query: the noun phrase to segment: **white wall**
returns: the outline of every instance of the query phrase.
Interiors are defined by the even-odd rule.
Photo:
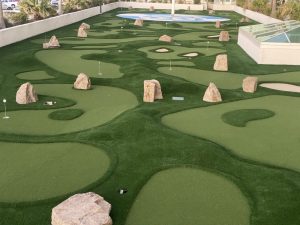
[[[0,47],[1,47],[32,37],[40,34],[46,32],[68,25],[85,19],[100,14],[100,8],[98,7],[87,9],[76,12],[65,14],[58,16],[26,24],[21,25],[0,30]]]
[[[229,4],[213,4],[209,3],[208,6],[208,8],[216,11],[233,11],[235,7],[235,5]]]
[[[243,8],[238,6],[234,6],[233,12],[234,10],[237,13],[247,17],[257,22],[264,24],[275,23],[280,22],[282,21],[265,15],[260,13],[255,12],[250,10],[244,9]]]
[[[133,8],[149,9],[152,5],[154,8],[155,9],[167,9],[171,10],[171,4],[165,3],[155,3],[129,2],[119,2],[119,7],[128,8],[131,6]],[[205,5],[195,4],[175,4],[175,10],[179,10],[182,9],[187,10],[189,6],[190,8],[190,10],[198,10],[200,11],[204,9],[204,5],[207,6],[204,4]]]

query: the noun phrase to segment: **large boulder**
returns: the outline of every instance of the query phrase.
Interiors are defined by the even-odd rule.
[[[38,97],[36,92],[34,88],[31,84],[32,83],[27,82],[27,83],[22,84],[18,90],[16,94],[16,102],[19,104],[26,104],[33,103],[38,101]]]
[[[204,96],[203,97],[203,101],[208,102],[221,102],[222,100],[221,95],[218,89],[214,83],[210,83],[208,87],[205,92]]]
[[[90,25],[86,23],[83,23],[79,26],[82,27],[86,30],[89,30],[90,29]]]
[[[91,81],[89,77],[85,74],[84,73],[80,73],[77,77],[76,81],[74,83],[74,88],[76,89],[87,90],[91,88]]]
[[[48,43],[43,43],[43,47],[44,49],[53,48],[59,48],[60,46],[59,42],[55,35],[53,35],[50,39]]]
[[[89,193],[77,194],[72,196],[52,209],[52,219],[51,224],[54,225],[112,225],[112,220],[109,215],[111,209],[111,205],[100,196],[94,193],[90,192]]]
[[[85,28],[80,26],[78,30],[77,37],[83,38],[87,37],[87,33]]]
[[[221,55],[217,55],[214,65],[214,70],[219,71],[228,71],[228,63],[227,54],[219,54]]]
[[[172,42],[172,37],[171,37],[167,35],[162,35],[159,39],[159,41],[168,42]]]
[[[155,99],[163,99],[162,91],[161,90],[161,86],[159,82],[159,81],[152,79],[154,80],[145,80],[144,83],[144,94],[143,101],[146,102],[154,102]]]
[[[217,28],[221,28],[221,21],[216,21],[215,26]]]
[[[229,32],[227,31],[222,31],[220,32],[219,41],[225,41],[223,42],[227,41],[225,42],[229,41],[230,37],[229,36]]]
[[[243,85],[242,83],[243,90],[244,92],[253,93],[256,91],[257,87],[258,79],[257,77],[249,76],[244,79],[243,80]]]
[[[143,25],[143,20],[141,19],[136,19],[134,23],[135,26],[139,26],[142,27]]]

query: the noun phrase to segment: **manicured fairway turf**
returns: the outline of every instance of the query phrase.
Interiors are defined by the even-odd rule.
[[[158,71],[162,73],[182,78],[192,82],[193,82],[208,86],[209,82],[213,82],[219,87],[225,89],[236,89],[242,87],[242,81],[247,75],[251,75],[251,71],[250,73],[245,75],[243,74],[238,74],[229,72],[209,71],[192,68],[180,67],[172,67],[172,71],[169,70],[169,67],[158,67]],[[292,82],[300,83],[300,72],[287,72],[285,73],[274,74],[266,75],[256,75],[260,81],[281,81]]]
[[[27,80],[40,80],[53,79],[54,77],[49,75],[49,74],[44,71],[28,71],[30,72],[26,72],[17,74],[17,78]]]
[[[197,47],[189,48],[178,46],[172,46],[166,45],[168,46],[152,46],[141,48],[140,47],[139,51],[145,52],[149,58],[154,59],[179,59],[188,58],[183,56],[182,55],[193,52],[199,53],[199,56],[204,55],[208,56],[213,55],[220,53],[224,53],[227,51],[226,50],[215,48],[209,48],[209,51],[205,48],[201,48]],[[166,47],[174,51],[166,53],[163,53],[155,52],[156,49],[162,48],[166,48]]]
[[[51,51],[43,50],[45,51],[40,51],[36,53],[36,58],[47,65],[54,69],[70,75],[76,76],[80,73],[84,73],[91,77],[104,78],[118,78],[123,75],[120,71],[120,67],[117,65],[111,63],[101,62],[101,55],[108,51],[102,50],[49,50]],[[99,62],[95,60],[90,60],[84,59],[81,57],[90,55],[99,55],[100,67],[100,71],[103,75],[99,75]]]
[[[0,132],[4,132],[17,134],[44,135],[51,135],[55,134],[66,133],[83,130],[101,125],[111,120],[123,112],[137,105],[138,103],[136,97],[128,91],[117,88],[102,86],[93,86],[93,90],[76,90],[72,88],[72,85],[64,84],[41,84],[36,86],[38,94],[41,94],[49,96],[55,96],[75,100],[76,104],[68,109],[79,109],[84,111],[83,115],[73,120],[53,120],[48,117],[49,114],[57,110],[21,110],[9,112],[11,119],[3,121],[0,125]],[[1,112],[1,117],[4,115]]]
[[[0,202],[26,202],[46,199],[62,195],[79,190],[100,179],[105,173],[109,166],[109,158],[103,151],[94,147],[88,145],[69,143],[55,143],[51,144],[47,143],[41,144],[10,143],[0,142],[0,163],[1,167],[0,174]]]
[[[232,12],[215,12],[216,16],[227,17],[232,20],[223,24],[222,29],[215,28],[215,23],[169,23],[144,21],[144,27],[135,27],[132,20],[120,20],[115,16],[125,10],[116,10],[99,15],[0,49],[0,96],[7,99],[6,105],[10,119],[3,120],[4,105],[0,103],[0,154],[0,174],[5,178],[0,180],[0,225],[51,225],[51,209],[74,193],[93,191],[113,205],[111,215],[114,225],[133,225],[139,222],[155,221],[154,225],[181,222],[180,225],[209,225],[215,221],[220,225],[300,225],[300,197],[299,148],[299,94],[276,91],[260,87],[256,93],[244,93],[241,89],[242,79],[248,75],[258,75],[259,81],[299,83],[300,66],[288,66],[258,65],[236,44],[238,27],[255,23],[239,23],[241,16]],[[245,109],[263,109],[273,111],[275,116],[261,120],[263,112],[254,116],[248,113],[234,117],[242,123],[248,120],[261,119],[247,122],[245,127],[236,127],[223,122],[221,117],[226,113]],[[17,89],[20,85],[29,80],[39,93],[39,102],[20,106],[15,102]],[[143,81],[156,78],[161,84],[164,99],[150,103],[143,103]],[[217,105],[201,101],[208,82],[216,82],[225,101]],[[85,91],[73,90],[73,84],[79,71],[92,77],[92,90]],[[229,58],[229,73],[213,72],[215,56],[220,51],[227,53]],[[42,50],[42,43],[55,33],[62,47],[58,49]],[[83,39],[76,37],[78,28],[83,21],[91,25],[90,37]],[[221,30],[229,31],[231,38],[229,42],[220,42],[216,39],[207,39],[208,34],[219,34]],[[175,50],[166,55],[152,52],[159,46]],[[165,43],[157,40],[164,33],[174,38],[172,43]],[[209,12],[178,10],[178,13],[205,15]],[[191,58],[182,57],[181,53],[198,52],[202,54]],[[184,101],[173,101],[172,96],[184,96]],[[125,196],[118,193],[119,188],[129,189]],[[170,70],[168,54],[178,58],[172,60],[172,66]],[[45,101],[57,101],[54,106],[44,105]],[[148,58],[149,53],[163,58]],[[149,12],[145,10],[135,9],[130,12]],[[110,160],[109,165],[102,161],[105,157]],[[180,199],[185,207],[177,206]],[[102,75],[98,76],[99,62]],[[162,121],[172,121],[166,126]],[[24,191],[18,186],[25,185]],[[179,218],[181,212],[186,214]]]
[[[234,184],[222,177],[214,175],[215,174],[196,169],[186,168],[175,168],[166,170],[155,174],[146,184],[142,189],[137,197],[126,221],[126,225],[180,225],[184,224],[203,225],[246,225],[250,224],[250,210],[246,199],[240,191]]]
[[[296,97],[274,96],[268,96],[255,99],[240,101],[207,107],[203,108],[193,109],[165,116],[162,120],[163,123],[173,128],[184,132],[211,140],[226,147],[235,153],[245,158],[268,163],[273,165],[280,166],[300,171],[300,155],[299,146],[300,142],[298,132],[300,129],[300,123],[295,122],[300,119],[299,108],[300,98]],[[249,109],[254,109],[256,108],[266,109],[275,113],[275,116],[267,119],[249,122],[245,127],[235,127],[223,122],[222,117],[223,114],[234,110]]]

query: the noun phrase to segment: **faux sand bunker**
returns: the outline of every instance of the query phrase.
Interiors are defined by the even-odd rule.
[[[283,91],[287,92],[291,92],[300,93],[300,86],[290,84],[282,83],[265,83],[258,85],[265,88],[267,88],[275,90]]]

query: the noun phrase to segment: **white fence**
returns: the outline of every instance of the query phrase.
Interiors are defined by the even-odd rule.
[[[260,13],[259,13],[249,10],[241,8],[243,7],[235,6],[233,10],[234,11],[237,13],[247,17],[251,19],[260,23],[265,24],[281,22],[282,21],[265,15]]]
[[[173,5],[166,3],[155,3],[129,2],[119,2],[119,7],[127,8],[132,7],[132,8],[149,9],[152,5],[154,8],[155,9],[170,9],[171,11],[171,6]],[[201,11],[206,9],[206,4],[175,4],[175,9],[178,10],[182,10],[180,9],[187,10],[194,10]]]
[[[85,19],[100,14],[100,6],[76,12],[65,14],[58,16],[26,24],[21,25],[0,30],[0,47],[8,45],[40,34],[46,32],[68,25]]]

